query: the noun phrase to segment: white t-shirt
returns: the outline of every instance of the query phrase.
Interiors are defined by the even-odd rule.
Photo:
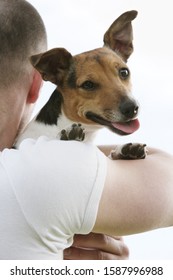
[[[74,141],[67,141],[51,140],[41,136],[38,140],[28,139],[23,141],[18,150],[6,149],[0,154],[0,259],[58,259],[62,258],[62,250],[70,246],[73,241],[73,236],[75,233],[86,234],[90,232],[94,225],[106,175],[106,160],[104,155],[94,146]]]

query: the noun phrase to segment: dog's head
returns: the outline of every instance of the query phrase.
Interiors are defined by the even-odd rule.
[[[92,124],[98,126],[106,126],[118,134],[123,135],[132,133],[139,128],[139,123],[137,119],[138,105],[136,101],[131,97],[130,72],[126,64],[127,60],[133,51],[133,43],[132,45],[133,35],[131,21],[137,16],[137,11],[130,11],[123,14],[117,19],[113,23],[104,35],[104,47],[86,52],[73,56],[65,49],[61,48],[56,48],[40,54],[31,57],[31,63],[41,74],[44,80],[50,81],[58,86],[58,92],[63,96],[63,110],[67,117],[73,121],[85,124]]]

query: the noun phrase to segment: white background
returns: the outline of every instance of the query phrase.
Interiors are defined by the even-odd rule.
[[[73,54],[76,54],[91,49],[103,46],[102,39],[104,33],[115,19],[123,12],[134,9],[139,12],[138,17],[133,21],[134,35],[134,44],[135,50],[128,63],[132,73],[133,94],[138,100],[141,106],[139,117],[141,125],[140,130],[130,136],[120,137],[104,129],[98,136],[96,140],[96,144],[108,144],[132,142],[138,142],[147,143],[148,146],[154,146],[165,150],[172,153],[173,131],[172,127],[173,75],[173,30],[172,32],[173,23],[172,0],[166,0],[110,0],[30,0],[29,2],[35,6],[44,20],[48,35],[48,45],[49,49],[55,47],[64,47]],[[125,240],[130,249],[131,259],[173,259],[173,229],[164,229],[147,233],[126,237]],[[55,87],[48,82],[43,85],[42,92],[36,108],[36,112],[45,102]]]

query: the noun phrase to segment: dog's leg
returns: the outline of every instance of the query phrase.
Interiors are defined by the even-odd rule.
[[[121,145],[117,145],[114,150],[112,150],[109,156],[110,158],[114,160],[119,159],[144,159],[146,157],[147,153],[147,151],[146,144],[134,143],[129,143],[127,144]]]
[[[68,129],[63,129],[61,132],[60,140],[70,140],[83,141],[85,137],[84,128],[80,125],[82,124],[75,124],[75,123]]]

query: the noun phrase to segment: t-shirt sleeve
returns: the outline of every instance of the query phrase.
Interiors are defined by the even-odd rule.
[[[86,234],[92,230],[95,222],[100,199],[105,181],[107,162],[105,157],[95,146],[75,141],[66,141],[50,140],[44,137],[40,137],[37,141],[29,139],[23,141],[18,150],[6,150],[3,152],[2,159],[12,187],[27,222],[39,236],[47,246],[55,246],[60,249],[64,249],[72,243],[74,233]]]

